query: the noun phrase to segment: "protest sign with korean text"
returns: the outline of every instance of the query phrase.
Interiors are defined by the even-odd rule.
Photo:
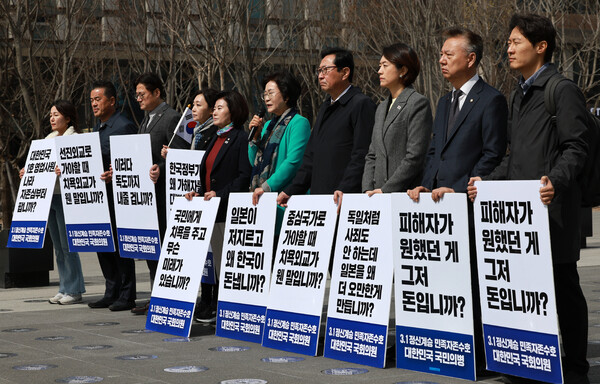
[[[271,270],[276,212],[276,193],[264,193],[255,207],[252,203],[252,193],[231,193],[229,199],[219,280],[219,298],[217,316],[216,335],[235,339],[260,343],[262,339],[269,288]]]
[[[344,194],[338,227],[330,290],[324,352],[324,356],[340,360],[383,368],[385,361],[393,276],[392,233],[391,218],[391,194],[376,194],[370,197],[365,194]]]
[[[56,137],[57,160],[61,173],[59,180],[61,191],[69,248],[71,252],[115,252],[105,182],[99,178],[104,171],[102,160],[102,156],[98,132],[84,134]]]
[[[539,190],[541,186],[539,181],[488,181],[476,182],[477,192],[474,208],[478,268],[485,350],[488,369],[550,383],[562,383],[562,377],[552,259],[550,240],[548,210],[541,202]]]
[[[55,143],[53,139],[33,140],[32,142],[24,169],[25,171],[20,183],[14,209],[7,248],[43,248],[49,212],[56,181],[55,167],[56,163],[56,154]]]
[[[112,182],[114,199],[118,245],[121,257],[156,260],[160,257],[160,238],[156,205],[155,186],[149,176],[148,171],[152,165],[150,138],[150,134],[136,134],[134,135],[119,135],[110,137],[111,161],[113,172]]]
[[[169,217],[169,213],[175,198],[179,196],[184,196],[187,192],[196,191],[200,188],[201,184],[200,170],[201,164],[205,151],[178,149],[170,148],[166,158],[166,165],[165,169],[166,175],[166,197],[167,201],[166,208],[166,217]]]
[[[202,271],[210,243],[219,204],[221,198],[215,197],[207,201],[197,197],[189,201],[182,197],[175,199],[168,222],[157,270],[154,281],[146,324],[147,329],[183,337],[188,337],[190,332],[193,314],[202,275]]]
[[[271,280],[265,327],[262,344],[267,347],[314,356],[317,352],[319,333],[327,275],[337,215],[337,207],[333,201],[333,195],[295,195],[290,198],[284,216],[275,257],[275,263]]]
[[[446,193],[439,202],[433,202],[430,193],[421,193],[418,203],[412,201],[406,193],[393,193],[392,198],[392,223],[394,234],[396,343],[397,367],[407,369],[466,379],[475,380],[475,363],[473,314],[468,223],[467,198],[464,193]]]

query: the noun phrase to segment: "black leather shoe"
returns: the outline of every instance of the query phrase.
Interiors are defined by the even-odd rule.
[[[135,307],[135,303],[134,301],[128,302],[122,302],[118,301],[107,307],[112,311],[120,311],[129,310]]]
[[[500,373],[487,370],[487,369],[478,367],[477,369],[476,367],[476,379],[479,380],[487,379],[495,377],[500,377],[501,375]]]
[[[101,308],[106,308],[110,307],[113,303],[114,302],[110,300],[105,298],[103,298],[97,301],[88,303],[88,307],[96,309]]]
[[[131,309],[131,313],[135,315],[145,315],[147,312],[149,308],[149,302],[146,302],[146,303],[139,306],[135,306],[135,307]]]
[[[580,373],[572,371],[567,371],[563,373],[563,380],[564,384],[590,384],[590,381],[588,377],[587,373]]]

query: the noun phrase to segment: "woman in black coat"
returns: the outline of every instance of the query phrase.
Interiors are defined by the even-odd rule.
[[[209,200],[213,197],[221,197],[216,221],[211,240],[211,245],[216,276],[218,276],[221,259],[228,197],[231,192],[247,192],[250,184],[251,167],[248,158],[248,139],[243,127],[249,115],[249,109],[243,96],[236,91],[227,91],[218,93],[213,112],[213,124],[218,127],[217,134],[212,140],[207,149],[200,168],[201,185],[200,190],[186,193],[186,197],[189,201],[196,196],[203,196],[204,200]],[[197,321],[212,322],[216,319],[217,285],[213,286],[212,303],[198,314]]]

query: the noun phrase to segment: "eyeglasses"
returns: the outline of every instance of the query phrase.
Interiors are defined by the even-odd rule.
[[[318,68],[316,71],[317,76],[322,75],[320,74],[327,75],[333,68],[337,68],[337,66],[333,65],[335,66],[326,66]]]
[[[136,100],[143,100],[145,98],[146,94],[144,93],[136,93],[135,96]]]
[[[263,101],[268,98],[268,99],[272,99],[276,94],[281,93],[278,91],[268,91],[270,92],[265,92],[261,97]]]

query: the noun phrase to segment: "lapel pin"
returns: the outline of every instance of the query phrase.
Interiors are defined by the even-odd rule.
[[[473,101],[473,99],[470,99],[471,104]]]
[[[397,107],[398,110],[401,110],[402,108],[401,104],[400,106],[399,104]]]

